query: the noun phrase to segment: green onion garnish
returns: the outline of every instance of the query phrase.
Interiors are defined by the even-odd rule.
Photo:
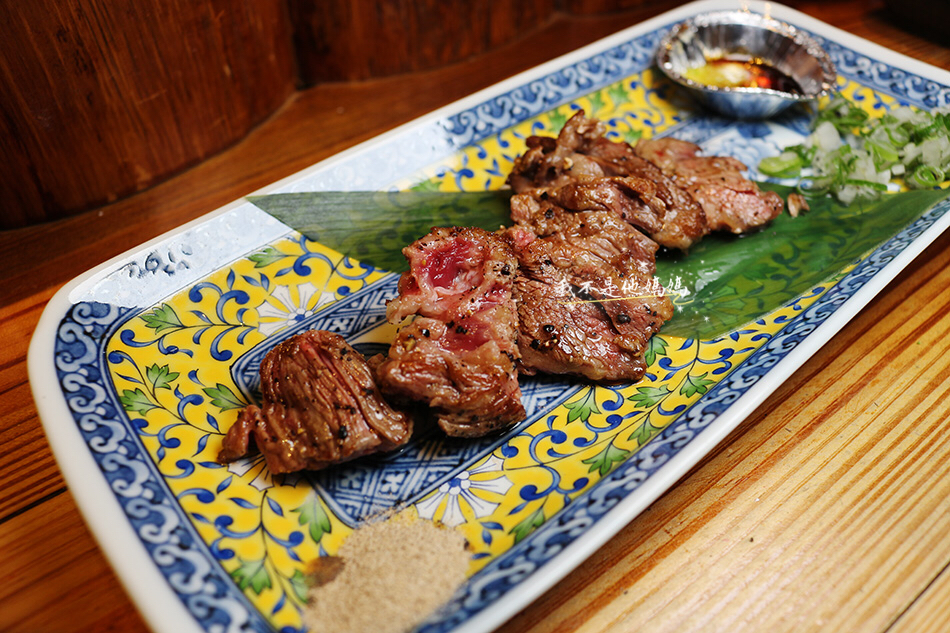
[[[931,165],[921,165],[916,168],[911,177],[915,181],[919,184],[921,188],[932,188],[936,186],[945,179],[945,175],[943,171]]]
[[[842,96],[836,96],[821,108],[815,120],[812,134],[801,144],[788,147],[778,156],[764,158],[758,168],[765,175],[780,178],[800,177],[799,189],[804,195],[815,196],[830,193],[847,205],[856,198],[876,198],[889,189],[888,183],[901,178],[906,186],[912,188],[933,188],[942,184],[950,171],[950,107],[938,108],[931,112],[898,105],[878,118],[870,118],[867,112]]]
[[[791,151],[786,151],[778,156],[764,158],[759,165],[759,170],[763,173],[770,176],[782,178],[790,178],[799,175],[805,162],[801,156],[795,152]]]

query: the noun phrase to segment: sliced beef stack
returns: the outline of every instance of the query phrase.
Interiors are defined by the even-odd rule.
[[[312,329],[280,343],[265,356],[260,369],[262,398],[262,406],[251,405],[245,408],[225,436],[218,461],[229,462],[247,455],[251,437],[264,456],[269,470],[275,474],[307,469],[314,470],[372,453],[391,450],[407,442],[412,432],[412,420],[404,414],[394,409],[383,399],[375,384],[371,370],[364,357],[346,343],[340,335]]]
[[[508,182],[516,193],[556,195],[559,204],[575,211],[599,209],[611,210],[646,233],[662,246],[684,250],[711,231],[745,232],[769,222],[781,213],[784,203],[777,194],[760,190],[756,184],[743,175],[747,166],[732,157],[702,156],[699,145],[671,138],[642,140],[634,147],[627,143],[606,138],[604,124],[586,117],[579,110],[566,124],[556,139],[534,136],[527,139],[527,151],[516,161]]]
[[[437,228],[403,250],[411,267],[399,280],[399,296],[389,303],[386,314],[391,322],[398,323],[407,318],[415,319],[400,329],[387,357],[377,366],[376,376],[384,393],[402,401],[423,403],[432,408],[443,431],[452,436],[481,436],[521,420],[525,416],[518,380],[517,314],[513,298],[514,279],[519,265],[507,237],[475,228]]]
[[[700,205],[653,164],[638,156],[629,144],[608,139],[603,123],[585,117],[583,111],[578,111],[563,127],[557,138],[532,136],[527,139],[527,151],[516,160],[508,181],[514,191],[535,197],[556,196],[560,205],[575,211],[594,210],[609,210],[646,233],[660,245],[684,250],[707,233],[706,218]]]
[[[644,354],[648,340],[672,314],[673,307],[654,275],[657,244],[614,214],[606,211],[570,212],[544,201],[521,197],[513,203],[513,217],[518,224],[507,231],[517,246],[520,267],[515,289],[518,308],[519,329],[518,340],[523,374],[548,373],[576,375],[590,380],[614,382],[639,379],[645,370]]]
[[[756,184],[742,175],[747,166],[733,157],[699,156],[700,147],[692,143],[671,138],[660,138],[640,141],[635,148],[636,154],[656,165],[680,187],[696,200],[704,211],[710,230],[742,233],[771,221],[781,213],[784,204],[778,193],[761,191]]]
[[[389,407],[380,394],[400,404],[425,404],[449,436],[476,437],[507,427],[525,416],[517,374],[567,374],[598,382],[633,381],[644,375],[648,341],[673,314],[673,305],[655,276],[655,257],[660,246],[685,250],[712,230],[743,232],[766,223],[782,211],[780,197],[761,190],[742,175],[745,165],[731,158],[701,156],[697,145],[671,139],[642,140],[636,147],[607,139],[604,124],[587,118],[581,110],[569,120],[556,138],[530,136],[508,179],[512,188],[511,227],[493,233],[476,228],[436,228],[403,250],[411,268],[399,279],[398,296],[387,305],[387,319],[401,326],[387,355],[367,362],[336,335],[312,330],[280,345],[267,355],[261,369],[264,404],[246,408],[225,438],[221,459],[228,462],[246,454],[252,435],[273,473],[317,467],[398,446],[408,440],[412,425],[405,415]]]

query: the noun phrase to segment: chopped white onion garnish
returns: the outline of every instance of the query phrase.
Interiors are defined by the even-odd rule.
[[[814,130],[802,144],[786,148],[781,155],[764,159],[758,167],[763,174],[785,178],[799,176],[801,192],[811,195],[822,195],[830,193],[846,204],[858,199],[875,199],[884,191],[897,188],[891,181],[893,177],[903,177],[903,183],[910,188],[932,188],[942,184],[950,171],[950,106],[939,107],[930,112],[903,106],[894,108],[879,118],[870,119],[866,112],[843,97],[833,98],[818,114]]]

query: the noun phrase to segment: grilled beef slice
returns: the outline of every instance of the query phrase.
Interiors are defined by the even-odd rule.
[[[387,316],[393,324],[414,316],[414,320],[399,330],[387,356],[376,369],[377,379],[384,393],[401,401],[423,403],[431,407],[441,428],[449,435],[475,437],[503,428],[525,417],[518,383],[516,329],[517,317],[512,294],[517,261],[509,241],[501,235],[474,228],[435,228],[428,235],[403,249],[411,267],[399,280],[399,295],[387,305]]]
[[[689,194],[679,188],[658,168],[637,155],[629,144],[605,138],[606,128],[603,123],[585,117],[583,111],[578,111],[564,126],[556,139],[536,136],[528,137],[526,153],[516,159],[508,181],[515,193],[527,193],[535,197],[556,196],[560,204],[574,210],[609,209],[645,232],[661,245],[684,250],[707,233],[707,226],[703,210]]]
[[[262,404],[247,406],[226,434],[218,461],[231,462],[248,454],[251,436],[265,458],[269,470],[275,474],[307,469],[314,470],[372,453],[391,450],[407,442],[412,432],[412,421],[403,413],[393,409],[381,396],[366,360],[337,334],[311,329],[279,344],[266,355],[260,367]]]
[[[614,382],[640,379],[646,368],[644,357],[648,340],[672,314],[673,306],[654,276],[657,244],[610,212],[597,211],[572,213],[561,210],[558,230],[541,231],[541,237],[524,223],[507,230],[517,246],[519,272],[515,285],[519,322],[518,342],[521,353],[521,371],[526,374],[547,373],[575,375],[594,381]]]
[[[637,155],[655,164],[680,187],[691,195],[701,206],[706,216],[710,230],[743,233],[751,229],[765,224],[779,215],[783,208],[783,201],[777,193],[763,191],[752,181],[742,176],[747,166],[732,157],[700,156],[701,147],[692,143],[672,138],[658,138],[640,141],[634,149]]]
[[[616,268],[623,274],[632,268],[639,274],[651,277],[655,272],[655,260],[658,244],[613,213],[604,211],[590,211],[576,212],[557,205],[550,199],[538,199],[526,194],[519,194],[512,197],[511,218],[517,226],[527,230],[534,235],[528,236],[519,231],[508,230],[517,253],[538,237],[556,239],[560,242],[568,242],[580,253],[585,251]]]
[[[564,126],[556,139],[534,135],[526,139],[527,150],[514,161],[513,167],[508,177],[508,183],[517,194],[531,189],[542,188],[552,190],[569,183],[610,175],[600,161],[588,157],[585,151],[592,143],[594,139],[602,137],[607,129],[601,121],[585,118],[580,110]]]

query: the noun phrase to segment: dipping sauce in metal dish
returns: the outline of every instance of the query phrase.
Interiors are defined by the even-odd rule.
[[[687,78],[698,83],[719,88],[755,88],[775,90],[792,94],[803,94],[802,88],[794,79],[761,59],[719,58],[709,60],[703,65],[686,69],[683,74]]]
[[[813,101],[834,92],[837,87],[836,71],[830,57],[817,40],[801,29],[766,15],[743,10],[700,13],[675,25],[660,40],[656,54],[656,62],[661,71],[701,104],[726,117],[747,120],[758,120],[772,117],[792,105]]]

